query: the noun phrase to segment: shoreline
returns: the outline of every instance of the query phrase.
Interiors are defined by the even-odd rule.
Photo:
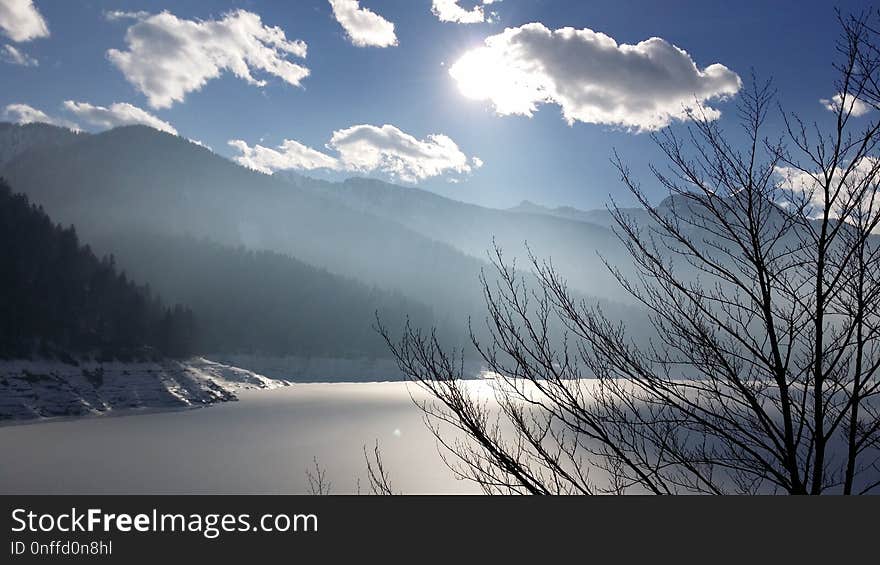
[[[287,386],[286,382],[269,378],[248,370],[222,364],[199,356],[184,360],[167,359],[153,362],[107,363],[84,361],[74,365],[53,360],[20,360],[0,362],[0,426],[17,425],[22,423],[66,420],[90,417],[138,414],[196,408],[237,400],[241,391],[253,389],[272,389]]]
[[[148,407],[150,406],[113,409],[95,413],[89,413],[78,415],[66,415],[30,418],[0,420],[0,429],[23,426],[69,422],[78,421],[153,415],[162,413],[192,411],[211,407],[219,403],[209,403],[211,404],[184,406]]]
[[[242,391],[296,386],[333,385],[370,385],[412,382],[388,359],[362,358],[319,358],[242,355],[230,356],[218,354],[213,356],[133,362],[81,360],[74,364],[53,359],[0,360],[0,428],[30,424],[60,422],[90,418],[141,415],[206,407],[238,400]],[[486,372],[477,361],[467,363],[465,380],[480,380]]]
[[[354,388],[372,389],[378,386],[412,386],[419,390],[420,385],[414,381],[403,379],[392,380],[350,381],[323,381],[319,380],[304,382],[281,381],[285,383],[275,387],[240,388],[232,398],[205,403],[173,406],[148,406],[112,408],[107,410],[76,415],[66,415],[0,420],[0,429],[23,426],[81,421],[86,420],[98,420],[108,418],[121,418],[200,410],[226,405],[232,403],[247,402],[249,396],[267,394],[280,390],[290,391],[300,388],[305,390],[319,388],[344,390]],[[471,382],[478,382],[487,380],[477,377],[465,380]]]

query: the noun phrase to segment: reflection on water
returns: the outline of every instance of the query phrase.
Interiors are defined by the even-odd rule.
[[[306,471],[315,456],[332,482],[332,493],[356,493],[358,479],[367,488],[363,448],[379,441],[394,489],[407,493],[459,493],[480,492],[472,484],[456,480],[441,460],[434,442],[409,394],[422,395],[416,386],[400,383],[297,384],[283,390],[242,392],[240,401],[204,409],[8,426],[0,428],[0,450],[4,454],[0,472],[0,493],[308,493]]]

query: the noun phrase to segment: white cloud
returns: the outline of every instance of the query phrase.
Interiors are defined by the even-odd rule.
[[[134,11],[136,12],[117,10],[108,10],[103,12],[105,18],[109,21],[115,21],[127,19],[142,20],[151,16],[152,14],[146,11]]]
[[[310,170],[324,168],[333,170],[364,173],[382,172],[399,181],[411,183],[448,173],[469,173],[483,164],[477,157],[469,158],[463,153],[452,139],[442,134],[434,134],[420,140],[391,125],[376,126],[363,124],[335,131],[326,147],[339,155],[335,156],[311,148],[293,140],[286,140],[276,149],[256,145],[252,147],[242,140],[233,140],[228,143],[242,153],[235,158],[238,163],[266,173],[289,169]]]
[[[850,112],[851,116],[858,117],[868,113],[872,108],[871,106],[860,99],[848,96],[844,105],[844,109]],[[828,110],[836,113],[840,107],[844,97],[839,93],[834,95],[831,99],[820,99],[820,103]]]
[[[687,52],[656,36],[635,45],[619,44],[610,36],[587,29],[564,28],[553,31],[539,23],[531,23],[488,37],[484,45],[466,53],[448,70],[464,95],[474,99],[491,101],[497,113],[531,116],[540,104],[550,103],[559,105],[568,123],[580,122],[618,126],[638,131],[655,130],[666,126],[673,120],[688,119],[687,109],[703,112],[708,119],[716,119],[721,115],[718,110],[707,105],[707,101],[724,99],[736,94],[742,86],[739,76],[725,66],[716,63],[700,70]]]
[[[483,6],[492,4],[497,0],[482,0],[482,5],[479,3],[469,10],[464,8],[459,5],[459,0],[433,0],[432,5],[432,12],[440,21],[447,22],[452,22],[464,24],[480,23],[488,21],[491,22],[494,16],[494,13],[487,14],[484,10]]]
[[[13,64],[29,67],[35,67],[39,64],[36,59],[23,52],[11,45],[7,44],[0,49],[0,60]]]
[[[294,140],[286,140],[276,149],[268,148],[258,144],[252,147],[242,140],[230,140],[229,145],[239,150],[242,154],[235,158],[236,162],[244,166],[269,174],[277,170],[295,169],[300,170],[311,170],[324,168],[338,171],[342,167],[338,159],[306,146]]]
[[[394,28],[394,24],[369,9],[360,7],[359,0],[329,0],[335,18],[341,25],[354,45],[360,47],[383,47],[394,46],[398,43]]]
[[[89,103],[66,100],[63,107],[86,123],[105,129],[126,125],[140,124],[149,126],[161,131],[177,135],[177,130],[170,124],[149,113],[142,109],[127,103],[115,103],[107,107],[93,105]]]
[[[841,190],[831,210],[831,217],[839,218],[844,215],[847,222],[851,220],[852,210],[843,209],[843,203],[852,204],[853,200],[861,198],[863,211],[876,214],[880,205],[876,194],[880,186],[880,159],[873,157],[864,157],[854,165],[847,174],[845,167],[836,167],[832,173],[831,184]],[[792,167],[778,166],[775,171],[780,188],[805,197],[808,204],[806,214],[810,217],[821,217],[825,206],[825,202],[822,179],[823,175],[819,173],[811,173]]]
[[[225,14],[220,20],[182,20],[167,11],[146,17],[142,17],[126,31],[127,50],[110,49],[107,53],[109,60],[122,71],[128,81],[145,94],[152,108],[168,108],[176,102],[182,102],[188,93],[200,90],[209,80],[217,78],[226,70],[253,85],[264,86],[267,82],[254,78],[251,72],[257,69],[297,87],[309,73],[308,68],[287,60],[289,56],[306,58],[307,46],[303,41],[287,39],[284,30],[263,24],[259,15],[241,9]]]
[[[433,134],[421,141],[391,125],[386,124],[381,127],[369,125],[358,125],[334,132],[328,147],[339,151],[341,159],[348,169],[364,172],[381,171],[405,182],[414,182],[448,172],[469,173],[472,169],[468,158],[448,136],[440,134]]]
[[[22,42],[49,36],[49,30],[46,22],[31,0],[0,0],[0,30],[13,41]]]
[[[65,119],[50,116],[38,109],[26,104],[15,103],[7,105],[4,110],[4,118],[15,123],[21,124],[36,123],[45,123],[75,130],[79,129],[78,125]]]
[[[115,103],[107,107],[93,105],[89,103],[68,100],[63,103],[62,107],[84,123],[102,129],[108,129],[120,126],[137,124],[146,125],[162,131],[177,135],[177,130],[170,124],[147,112],[142,109],[127,103]],[[49,115],[38,109],[26,104],[11,104],[5,107],[4,116],[11,121],[21,124],[40,122],[65,127],[76,130],[80,129],[76,123],[67,119]]]

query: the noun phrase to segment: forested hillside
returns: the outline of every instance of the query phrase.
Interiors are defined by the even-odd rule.
[[[90,355],[110,359],[161,355],[184,356],[193,353],[245,353],[337,357],[382,356],[385,346],[372,328],[377,313],[394,327],[409,318],[418,324],[430,325],[435,318],[427,307],[401,296],[331,274],[281,254],[230,247],[188,236],[165,236],[134,231],[96,242],[107,254],[100,260],[90,246],[82,245],[74,228],[55,225],[44,211],[16,193],[4,182],[0,189],[0,356],[11,357]],[[164,307],[160,295],[185,306]],[[133,281],[150,281],[148,286]]]
[[[0,166],[10,161],[24,153],[37,148],[58,148],[89,136],[89,133],[77,132],[44,123],[13,124],[0,122]]]
[[[181,356],[189,354],[193,345],[194,323],[192,312],[181,306],[166,308],[148,286],[135,283],[116,267],[113,256],[98,258],[88,246],[82,246],[74,228],[55,225],[42,209],[31,204],[26,196],[14,194],[8,185],[0,179],[0,357],[67,356],[71,354],[85,354],[103,358],[151,357],[158,354]]]
[[[191,306],[200,325],[195,347],[202,353],[245,353],[337,357],[385,356],[385,345],[373,328],[376,312],[392,327],[397,327],[408,317],[416,324],[427,326],[436,318],[427,307],[396,292],[390,292],[329,273],[282,254],[221,245],[202,238],[155,234],[132,231],[95,241],[96,245],[118,257],[121,265],[139,279],[147,280],[164,296]]]

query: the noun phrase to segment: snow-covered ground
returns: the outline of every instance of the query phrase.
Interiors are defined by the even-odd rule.
[[[241,390],[275,388],[288,384],[250,371],[200,358],[195,358],[184,361],[174,361],[127,363],[116,362],[102,363],[90,361],[75,365],[54,361],[17,360],[13,361],[0,361],[0,421],[79,416],[104,414],[123,410],[168,409],[203,406],[237,399],[237,393]]]

